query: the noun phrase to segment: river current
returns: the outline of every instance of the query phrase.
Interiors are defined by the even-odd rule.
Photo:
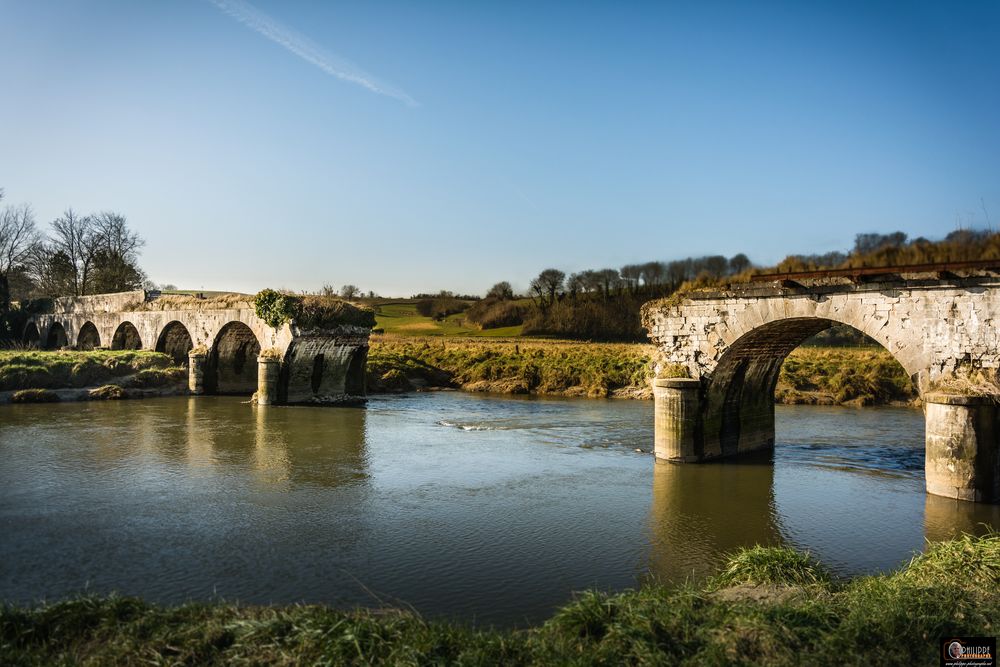
[[[927,541],[1000,527],[1000,508],[938,498],[923,492],[923,414],[908,408],[777,407],[777,444],[772,458],[703,465],[653,465],[651,401],[503,397],[444,392],[372,398],[364,408],[253,407],[232,397],[168,398],[139,401],[0,406],[0,601],[24,604],[85,593],[134,595],[162,603],[217,600],[263,603],[310,602],[341,606],[405,606],[430,616],[511,627],[540,621],[582,589],[622,590],[652,578],[676,582],[713,573],[728,551],[745,544],[783,544],[810,551],[841,576],[882,571],[903,565]]]

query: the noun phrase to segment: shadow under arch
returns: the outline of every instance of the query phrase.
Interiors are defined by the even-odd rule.
[[[257,388],[257,359],[261,351],[261,344],[250,327],[240,321],[232,321],[223,326],[216,336],[206,362],[205,383],[206,391],[210,393],[248,395],[253,394]]]
[[[762,325],[746,333],[731,344],[704,381],[700,444],[702,449],[695,454],[704,458],[723,457],[773,447],[775,438],[774,423],[775,391],[783,363],[790,353],[811,337],[834,326],[854,327],[850,324],[826,318],[808,317],[777,320]],[[904,365],[903,360],[893,353],[893,358],[903,367],[915,385],[919,387],[917,371]],[[877,343],[892,354],[881,341],[871,338]]]
[[[172,357],[175,364],[185,366],[188,362],[188,353],[193,347],[193,340],[186,326],[180,322],[175,320],[168,323],[163,329],[158,337],[155,348],[156,352],[164,353]]]
[[[76,346],[78,350],[87,351],[93,350],[101,346],[100,335],[96,326],[93,322],[88,321],[81,326],[77,338]]]
[[[46,337],[45,350],[58,350],[68,345],[68,337],[62,324],[58,322],[53,322],[49,328]]]
[[[774,495],[774,467],[771,452],[761,452],[726,462],[691,465],[657,462],[653,470],[652,500],[649,518],[650,544],[650,575],[664,582],[681,582],[687,578],[714,574],[730,552],[757,544],[780,545],[783,541]]]
[[[142,349],[142,342],[137,328],[130,321],[124,321],[119,325],[114,334],[112,339],[111,346],[111,350],[135,350]]]
[[[33,322],[28,322],[25,326],[21,339],[24,345],[30,348],[36,348],[40,346],[40,335],[37,325]]]

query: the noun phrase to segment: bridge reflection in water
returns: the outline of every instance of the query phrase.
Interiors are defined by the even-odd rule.
[[[681,465],[657,462],[653,470],[652,498],[649,521],[650,531],[650,575],[664,582],[677,582],[714,573],[725,560],[725,555],[740,547],[757,544],[776,545],[782,542],[774,500],[774,468],[771,454],[767,451],[761,455],[751,455],[730,460],[724,464]]]
[[[928,542],[950,540],[964,533],[982,535],[1000,524],[1000,505],[968,502],[927,494],[906,493],[905,488],[919,483],[919,477],[896,476],[898,496],[885,485],[895,476],[878,470],[834,468],[818,465],[803,473],[801,461],[780,460],[775,463],[767,452],[719,462],[694,465],[658,463],[654,466],[649,517],[649,577],[670,584],[714,574],[724,565],[728,553],[752,545],[786,546],[809,551],[840,574],[871,573],[887,567],[881,550],[889,542],[903,565],[908,550],[918,551]],[[833,531],[822,515],[850,517],[833,523],[841,528]],[[922,525],[911,520],[923,509]],[[866,543],[872,548],[870,558],[864,555]]]

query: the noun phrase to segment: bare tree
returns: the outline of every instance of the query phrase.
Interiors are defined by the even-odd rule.
[[[346,284],[341,287],[340,292],[340,296],[345,299],[353,299],[360,293],[360,289],[356,285],[350,284]]]
[[[530,284],[530,289],[538,298],[540,307],[544,309],[555,302],[556,294],[562,289],[565,278],[565,273],[557,269],[551,268],[542,271],[539,276],[532,280]]]
[[[65,268],[71,268],[70,284],[63,286],[61,291],[68,291],[75,296],[87,294],[95,255],[98,247],[94,231],[94,219],[90,216],[79,216],[71,209],[67,209],[61,217],[52,222],[53,233],[46,247],[50,268],[55,265],[61,270],[57,273],[66,274]]]
[[[10,307],[11,298],[10,289],[10,276],[12,271],[22,269],[39,243],[39,234],[36,228],[33,212],[28,204],[19,206],[7,206],[0,213],[0,313],[7,312]]]

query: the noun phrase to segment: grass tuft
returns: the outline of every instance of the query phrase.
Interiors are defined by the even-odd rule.
[[[725,569],[713,579],[713,585],[718,588],[743,584],[755,585],[778,584],[795,586],[826,585],[830,583],[830,574],[822,565],[808,554],[784,547],[767,547],[759,546],[741,549],[731,556]]]

